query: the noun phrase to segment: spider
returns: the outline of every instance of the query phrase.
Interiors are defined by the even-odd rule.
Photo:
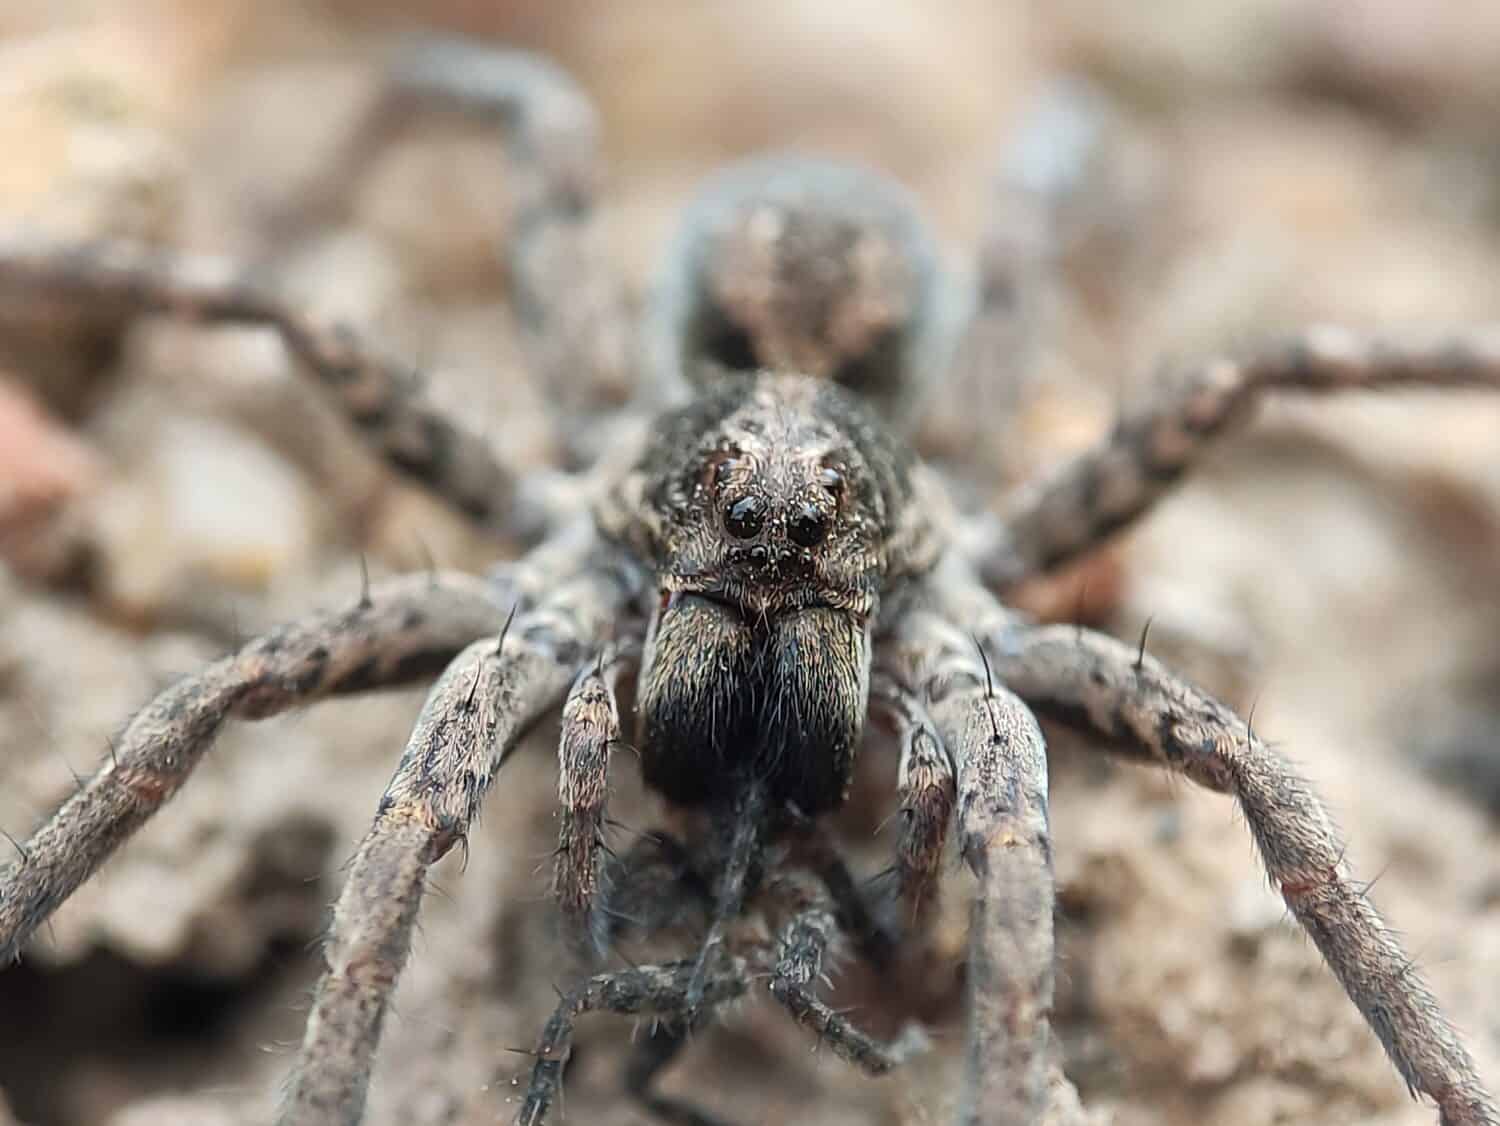
[[[1083,555],[1144,514],[1272,390],[1323,392],[1408,386],[1500,386],[1500,332],[1485,327],[1428,338],[1372,338],[1326,328],[1194,368],[1053,475],[1020,488],[998,514],[963,515],[908,442],[909,421],[930,375],[1011,315],[999,256],[966,322],[951,324],[945,278],[914,204],[877,174],[794,156],[749,162],[713,181],[689,212],[639,331],[599,254],[594,112],[567,74],[532,55],[445,42],[416,43],[397,62],[380,122],[437,101],[497,120],[517,168],[519,209],[507,260],[525,342],[591,468],[575,477],[518,480],[496,451],[406,369],[349,329],[294,308],[232,266],[124,244],[60,246],[19,234],[0,240],[0,284],[15,293],[123,312],[162,311],[272,327],[377,450],[477,523],[541,541],[488,579],[440,571],[368,585],[355,606],[279,627],[161,693],[129,722],[101,768],[0,868],[0,960],[14,959],[41,923],[183,784],[227,719],[264,717],[321,699],[438,676],[344,883],[324,945],[325,968],[280,1115],[289,1124],[358,1121],[390,996],[408,954],[429,867],[464,839],[499,769],[527,729],[561,706],[556,898],[571,947],[595,970],[619,929],[665,927],[685,911],[703,922],[697,951],[675,962],[597,970],[565,993],[540,1038],[519,1122],[543,1122],[557,1095],[578,1016],[601,1009],[658,1018],[628,1074],[630,1089],[663,1118],[712,1121],[653,1092],[653,1079],[708,1011],[758,986],[856,1066],[881,1075],[921,1047],[920,1034],[881,1042],[820,1000],[814,987],[826,960],[846,943],[877,964],[922,934],[949,836],[975,878],[962,1121],[1037,1123],[1077,1105],[1054,1060],[1052,896],[1046,752],[1038,717],[1084,731],[1100,748],[1172,771],[1237,800],[1271,879],[1414,1091],[1430,1097],[1449,1126],[1500,1123],[1468,1052],[1344,861],[1344,848],[1316,795],[1245,721],[1135,646],[1083,628],[1039,626],[997,595]],[[822,833],[820,821],[845,800],[867,711],[886,714],[901,745],[895,883],[908,933],[893,935]],[[603,843],[610,759],[627,735],[617,692],[633,673],[642,777],[687,826],[613,858]],[[639,365],[645,385],[639,410],[615,409]],[[775,924],[769,940],[740,926],[754,911]]]

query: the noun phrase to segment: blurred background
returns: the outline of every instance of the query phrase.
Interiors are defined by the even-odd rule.
[[[601,4],[238,0],[5,0],[0,28],[0,222],[73,237],[124,236],[236,257],[319,310],[349,316],[460,395],[518,464],[550,464],[559,454],[505,314],[506,160],[492,134],[451,120],[399,132],[349,176],[340,147],[375,101],[384,59],[401,33],[435,28],[543,50],[569,69],[600,107],[609,175],[606,212],[615,265],[639,295],[678,212],[704,174],[726,159],[771,147],[853,158],[894,175],[920,197],[959,272],[998,213],[1033,261],[1026,328],[978,400],[937,392],[924,438],[983,500],[1091,441],[1169,365],[1317,319],[1382,327],[1500,320],[1500,8],[1490,0],[1060,0],[1045,4],[868,0]],[[1278,401],[1138,531],[1080,569],[1022,593],[1033,610],[1135,636],[1149,616],[1153,651],[1246,710],[1320,788],[1352,841],[1350,854],[1496,1085],[1500,1071],[1500,400],[1431,394],[1316,403]],[[106,754],[106,737],[158,688],[276,621],[357,595],[361,553],[378,573],[438,564],[478,570],[506,552],[375,462],[299,378],[266,333],[0,303],[0,827],[21,838]],[[0,1121],[62,1126],[264,1122],[302,1029],[324,913],[395,761],[421,692],[341,702],[229,732],[180,797],[56,915],[22,964],[0,970]],[[1224,800],[1057,739],[1053,749],[1061,1030],[1070,1075],[1101,1122],[1430,1124],[1264,881],[1241,819]],[[369,1122],[493,1123],[530,1062],[505,1050],[533,1042],[563,974],[546,899],[556,783],[545,729],[490,801],[467,866],[445,860],[384,1042]],[[763,1004],[748,1005],[698,1038],[664,1084],[742,1123],[945,1122],[957,1059],[964,878],[956,869],[931,997],[905,999],[932,1023],[939,1049],[897,1080],[865,1081]],[[618,1084],[629,1022],[600,1017],[585,1027],[566,1093],[569,1122],[642,1123]],[[893,760],[874,752],[844,827],[867,872],[885,864]],[[1062,186],[1035,247],[1024,188],[1045,173]],[[644,828],[655,814],[626,770],[615,771],[621,818]],[[851,969],[833,998],[880,1014],[883,999]]]

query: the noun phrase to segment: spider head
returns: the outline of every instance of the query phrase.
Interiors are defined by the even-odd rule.
[[[714,206],[693,226],[692,279],[686,291],[691,305],[684,331],[687,368],[702,381],[706,370],[796,372],[838,382],[890,412],[912,387],[914,344],[930,323],[934,273],[927,235],[908,200],[866,172],[808,161],[783,159],[732,172],[729,183],[708,192]]]
[[[686,594],[713,601],[755,624],[816,607],[838,610],[863,623],[872,615],[883,576],[885,543],[902,484],[894,450],[862,404],[835,388],[805,376],[728,377],[692,407],[667,419],[648,476],[658,541],[653,546],[664,602]]]
[[[812,813],[836,803],[843,794],[866,706],[871,627],[886,566],[886,544],[904,494],[906,467],[864,406],[836,387],[806,377],[761,376],[725,379],[692,407],[666,419],[646,475],[659,595],[644,657],[640,688],[641,741],[647,781],[673,799],[691,804],[730,798],[748,771],[768,783],[774,795]]]

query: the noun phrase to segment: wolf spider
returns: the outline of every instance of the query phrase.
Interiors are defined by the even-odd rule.
[[[36,928],[184,783],[227,718],[257,719],[318,700],[439,675],[344,883],[323,948],[326,965],[280,1115],[289,1124],[358,1121],[390,996],[408,953],[429,867],[464,839],[496,774],[527,729],[562,705],[555,895],[575,952],[596,965],[622,926],[654,927],[681,897],[707,922],[695,957],[593,974],[565,993],[541,1037],[519,1122],[541,1123],[557,1093],[578,1016],[604,1009],[658,1020],[627,1072],[631,1090],[664,1118],[710,1121],[652,1092],[652,1079],[705,1013],[761,983],[794,1018],[871,1075],[896,1067],[921,1037],[877,1041],[816,996],[823,961],[840,942],[877,961],[923,936],[949,832],[977,883],[971,918],[966,1062],[960,1121],[1038,1123],[1072,1097],[1053,1056],[1053,882],[1042,717],[1091,735],[1096,745],[1235,797],[1273,883],[1372,1028],[1407,1087],[1432,1099],[1448,1126],[1500,1123],[1468,1052],[1344,861],[1344,848],[1317,796],[1249,724],[1137,647],[1082,628],[1038,626],[995,595],[1084,554],[1142,515],[1273,390],[1324,392],[1409,386],[1500,386],[1500,332],[1489,326],[1426,339],[1371,338],[1326,328],[1194,368],[1053,475],[1019,489],[995,516],[960,517],[901,432],[926,377],[1005,323],[1014,292],[1001,255],[988,256],[971,317],[945,332],[945,280],[915,208],[875,174],[792,157],[749,163],[716,179],[690,212],[639,334],[599,249],[594,113],[570,78],[533,56],[445,43],[415,45],[398,61],[377,129],[435,101],[494,118],[512,156],[519,210],[506,254],[520,331],[570,433],[594,436],[594,468],[575,477],[518,481],[499,453],[392,358],[222,264],[125,245],[57,246],[19,235],[0,240],[0,282],[11,293],[128,313],[163,312],[269,326],[386,459],[483,526],[538,535],[539,545],[488,580],[443,571],[369,585],[357,605],[282,626],[165,690],[130,721],[96,774],[23,844],[0,874],[0,961],[17,957]],[[895,884],[908,934],[891,936],[820,832],[820,819],[844,801],[865,713],[885,711],[901,739]],[[610,756],[625,736],[615,689],[636,673],[636,736],[645,783],[682,814],[692,833],[610,860],[603,839]],[[639,362],[650,414],[615,409]],[[753,907],[776,924],[771,939],[735,933]]]

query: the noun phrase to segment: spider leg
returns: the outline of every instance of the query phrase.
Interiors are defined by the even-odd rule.
[[[831,900],[840,931],[848,936],[856,951],[875,968],[884,968],[891,964],[897,950],[897,936],[877,918],[869,898],[863,893],[825,823],[812,819],[794,821],[789,840],[791,847],[790,860],[812,872],[818,879]]]
[[[1108,746],[1133,759],[1157,763],[1211,789],[1232,794],[1239,803],[1271,879],[1375,1033],[1407,1086],[1434,1099],[1444,1126],[1497,1126],[1500,1110],[1481,1082],[1471,1057],[1391,930],[1384,923],[1345,861],[1345,848],[1320,800],[1287,763],[1226,706],[1183,681],[1138,648],[1092,632],[1066,627],[1035,628],[1012,623],[987,633],[995,674],[1041,715],[1102,736]]]
[[[941,863],[955,801],[955,773],[951,758],[922,702],[896,678],[883,672],[872,675],[871,698],[894,716],[902,748],[898,768],[897,792],[902,824],[896,852],[898,894],[906,923],[919,933],[930,922],[939,899]]]
[[[768,795],[763,786],[751,781],[735,801],[724,845],[723,857],[713,891],[714,899],[708,927],[696,961],[697,971],[688,988],[685,1014],[690,1021],[696,1019],[702,992],[702,982],[710,965],[723,945],[729,925],[743,913],[747,895],[757,887],[763,873],[764,855],[771,827]]]
[[[597,963],[605,954],[610,923],[603,898],[607,895],[606,874],[603,864],[605,808],[608,794],[608,768],[611,749],[620,742],[621,730],[614,680],[623,664],[619,658],[608,662],[602,658],[581,670],[564,703],[560,738],[558,791],[561,808],[561,821],[553,887],[563,915],[566,940],[583,963]]]
[[[890,663],[906,670],[904,690],[924,700],[943,745],[956,763],[957,830],[961,856],[979,881],[971,916],[968,1051],[960,1122],[1038,1124],[1046,1117],[1051,1097],[1054,1055],[1050,1025],[1054,973],[1052,852],[1048,825],[1046,748],[1038,723],[1022,701],[995,681],[976,642],[939,615],[916,610],[899,618],[889,645],[900,649],[902,658]]]
[[[607,911],[613,924],[612,937],[629,928],[647,936],[683,921],[683,915],[691,912],[701,921],[714,907],[713,889],[694,869],[688,849],[676,838],[660,831],[643,836],[611,865],[613,880],[608,885]],[[687,1102],[657,1093],[654,1088],[658,1076],[676,1058],[698,1024],[683,1016],[655,1020],[643,1038],[637,1041],[625,1065],[623,1087],[658,1119],[684,1126],[725,1126],[725,1122]]]
[[[1248,422],[1268,391],[1329,392],[1406,387],[1500,387],[1500,325],[1485,325],[1424,339],[1365,335],[1331,327],[1315,328],[1237,359],[1217,358],[1194,368],[1181,384],[1163,392],[1144,407],[1122,417],[1108,437],[1039,482],[1019,489],[999,516],[990,520],[974,557],[985,581],[999,589],[1053,568],[1093,548],[1146,512],[1221,438]]]
[[[596,204],[603,177],[597,113],[587,96],[567,72],[548,59],[526,51],[437,36],[412,37],[398,49],[391,67],[388,98],[372,119],[385,132],[393,120],[428,107],[444,108],[495,123],[510,163],[512,207],[511,238],[503,251],[513,289],[512,307],[522,330],[534,376],[561,415],[560,436],[574,445],[598,437],[589,422],[625,403],[634,389],[637,363],[633,319],[622,284],[612,266]]]
[[[261,719],[324,697],[402,684],[432,673],[472,640],[495,632],[504,614],[492,588],[478,579],[452,572],[400,578],[375,585],[352,608],[314,615],[274,630],[165,690],[133,717],[111,747],[110,759],[26,842],[20,859],[0,869],[0,964],[14,959],[35,929],[123,843],[176,792],[208,750],[226,718]]]
[[[792,881],[779,881],[768,890],[784,899],[789,888],[796,908],[780,930],[767,986],[771,996],[789,1012],[797,1023],[815,1032],[821,1041],[829,1043],[837,1055],[873,1076],[884,1075],[927,1046],[926,1036],[915,1026],[892,1042],[881,1041],[857,1028],[849,1019],[820,1000],[811,986],[822,973],[823,963],[833,941],[841,935],[836,914],[824,896],[807,893]]]
[[[604,557],[589,556],[575,574],[563,577],[495,639],[474,642],[450,664],[430,693],[404,753],[378,807],[373,826],[355,854],[324,945],[325,965],[299,1054],[281,1109],[280,1122],[291,1124],[354,1123],[360,1117],[385,1011],[409,950],[429,867],[466,836],[498,768],[533,724],[558,705],[578,667],[599,644],[633,592],[628,575]]]
[[[830,943],[842,934],[837,914],[826,893],[811,891],[806,878],[779,878],[756,893],[777,917],[788,917],[773,948],[761,943],[738,955],[721,942],[710,945],[699,958],[596,974],[564,996],[541,1037],[527,1097],[517,1121],[520,1126],[541,1124],[560,1085],[578,1015],[593,1011],[658,1014],[664,1018],[627,1064],[626,1085],[651,1111],[668,1120],[696,1126],[722,1126],[716,1119],[691,1106],[651,1092],[655,1076],[677,1055],[688,1033],[712,1007],[747,994],[759,970],[765,972],[769,992],[794,1018],[832,1044],[836,1053],[874,1075],[883,1074],[926,1045],[926,1037],[914,1030],[890,1044],[874,1039],[821,1001],[809,986],[820,976]],[[686,857],[669,857],[672,866],[680,865]]]
[[[679,1018],[688,1010],[689,992],[698,973],[696,960],[679,961],[596,974],[565,994],[541,1035],[525,1101],[515,1123],[519,1126],[538,1126],[543,1122],[561,1083],[562,1073],[571,1050],[576,1019],[587,1012],[606,1011],[629,1014],[650,1013]],[[720,957],[700,980],[701,1002],[712,1006],[744,996],[752,985],[751,965],[743,956]]]
[[[968,972],[970,1012],[965,1094],[960,1122],[985,1123],[1040,1121],[1050,1101],[1053,1057],[1050,1026],[1054,972],[1052,851],[1047,816],[1047,777],[1045,745],[1034,717],[1021,701],[1003,689],[991,687],[965,704],[945,703],[934,708],[939,728],[960,763],[958,781],[958,835],[961,855],[979,881],[972,912]]]
[[[127,242],[61,243],[13,230],[0,233],[0,297],[28,301],[84,303],[128,313],[180,315],[214,323],[267,326],[278,332],[288,349],[368,443],[383,459],[476,521],[502,530],[512,521],[518,483],[489,441],[469,425],[461,406],[436,398],[419,372],[359,336],[350,326],[292,306],[232,262]]]
[[[1098,225],[1105,198],[1119,190],[1108,178],[1108,146],[1118,129],[1101,98],[1077,80],[1059,80],[1043,89],[999,148],[987,202],[987,214],[954,352],[941,393],[930,397],[919,440],[924,451],[950,457],[988,459],[989,468],[1009,479],[1025,466],[1024,442],[1012,424],[1025,405],[1039,352],[1054,321],[1051,298],[1058,284],[1059,261],[1071,245],[1089,234],[1089,224]],[[999,445],[988,439],[994,433],[1008,433],[1008,441]]]

